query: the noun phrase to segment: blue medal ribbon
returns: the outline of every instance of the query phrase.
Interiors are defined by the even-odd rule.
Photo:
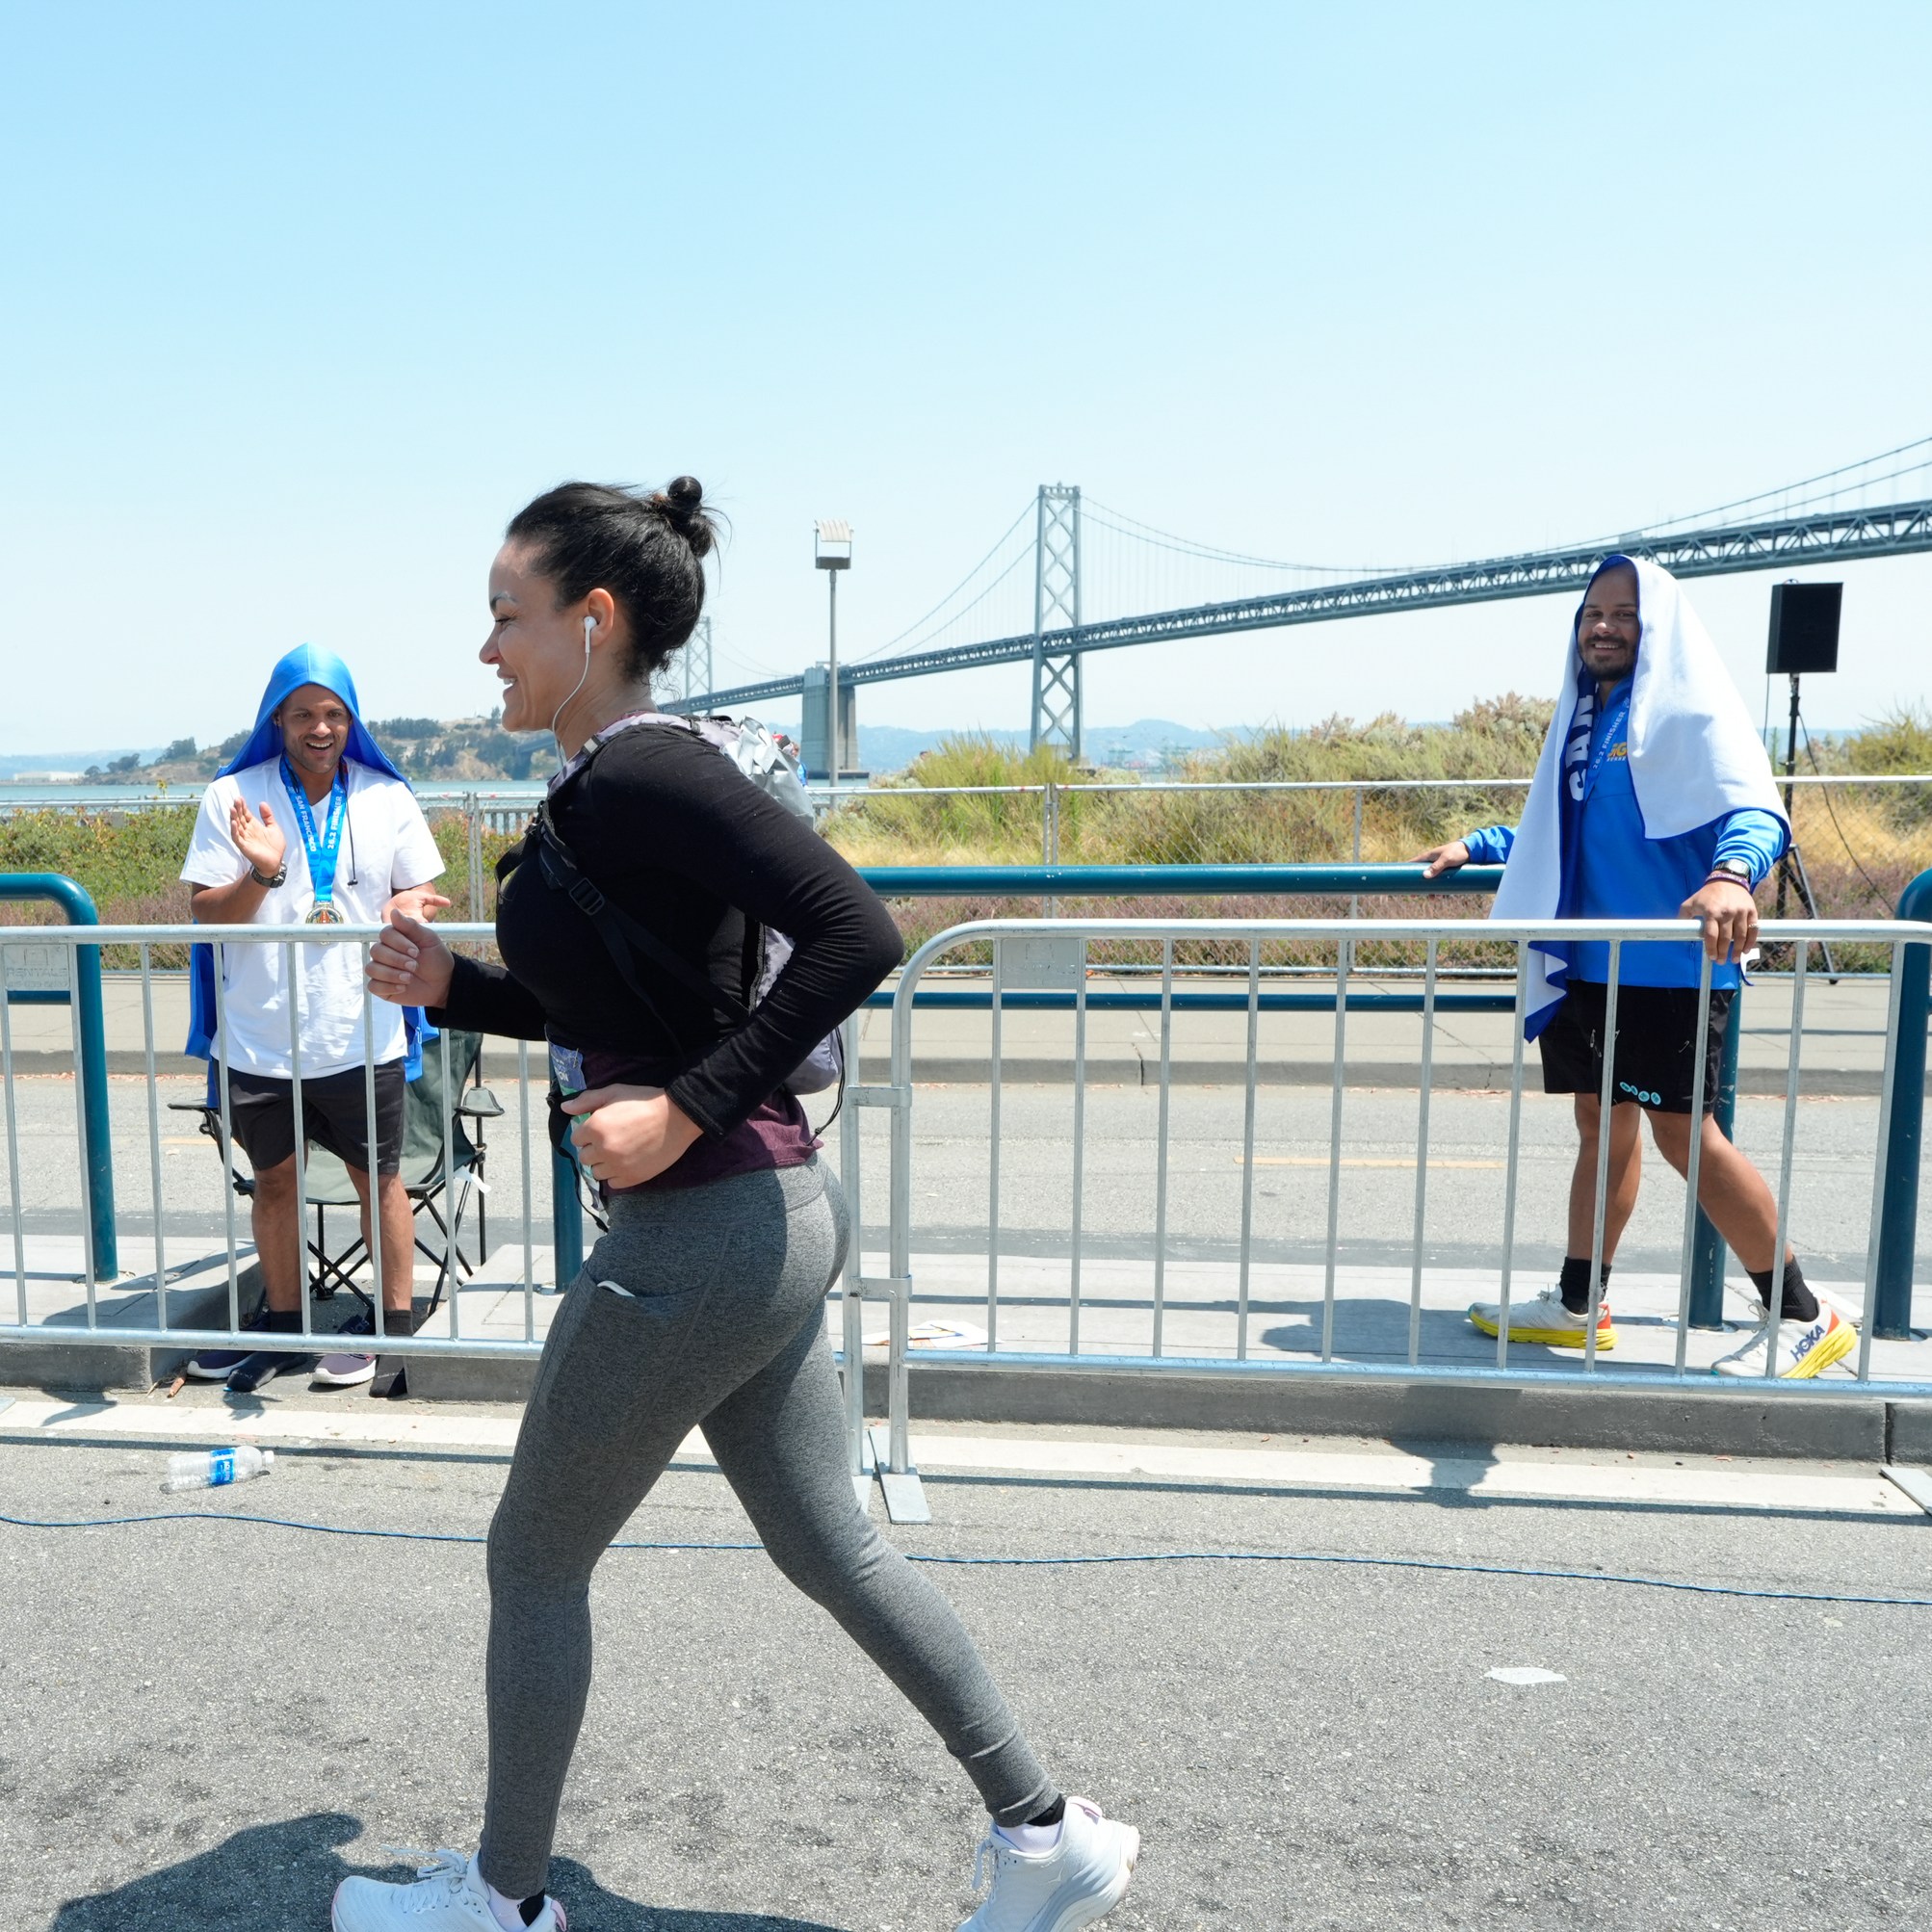
[[[339,923],[331,908],[343,822],[347,812],[347,777],[339,765],[332,784],[327,821],[320,835],[306,793],[284,755],[280,763],[281,775],[303,844],[314,898],[309,923]]]

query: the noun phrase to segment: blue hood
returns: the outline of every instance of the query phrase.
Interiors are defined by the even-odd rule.
[[[345,755],[407,784],[403,774],[380,750],[363,723],[352,678],[342,659],[312,644],[302,644],[286,654],[274,667],[259,706],[252,733],[237,754],[219,769],[219,777],[281,757],[283,749],[283,734],[272,716],[291,693],[303,685],[314,684],[333,692],[348,708],[352,720]]]

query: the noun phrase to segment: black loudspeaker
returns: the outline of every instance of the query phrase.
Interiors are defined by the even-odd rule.
[[[1772,587],[1766,673],[1796,675],[1836,672],[1842,592],[1842,583],[1781,583]]]

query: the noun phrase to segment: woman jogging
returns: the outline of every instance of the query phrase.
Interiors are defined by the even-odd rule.
[[[841,858],[692,730],[653,711],[649,680],[696,627],[714,533],[697,482],[685,476],[650,496],[578,483],[548,491],[512,519],[489,578],[491,630],[481,655],[502,680],[505,728],[552,731],[564,765],[499,898],[500,968],[453,954],[430,928],[399,915],[374,951],[369,978],[385,1000],[430,1007],[438,1024],[546,1041],[578,1161],[608,1192],[611,1223],[557,1312],[488,1541],[488,1786],[479,1852],[442,1854],[415,1885],[348,1878],[333,1900],[335,1932],[562,1932],[564,1914],[544,1891],[561,1793],[586,1705],[590,1670],[589,1576],[695,1424],[782,1573],[834,1616],[915,1706],[973,1779],[990,1814],[991,1892],[960,1932],[1072,1932],[1100,1919],[1125,1893],[1139,1838],[1083,1800],[1063,1797],[1036,1761],[953,1608],[879,1535],[854,1499],[822,1304],[848,1240],[847,1212],[787,1078],[900,960],[901,942],[884,908]],[[793,955],[763,999],[750,1005],[762,929],[791,935]],[[619,910],[624,942],[578,909],[599,892]]]

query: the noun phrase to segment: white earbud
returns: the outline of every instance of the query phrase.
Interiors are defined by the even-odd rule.
[[[592,636],[595,628],[596,619],[593,615],[587,614],[583,620],[586,651],[587,655],[590,648]]]

